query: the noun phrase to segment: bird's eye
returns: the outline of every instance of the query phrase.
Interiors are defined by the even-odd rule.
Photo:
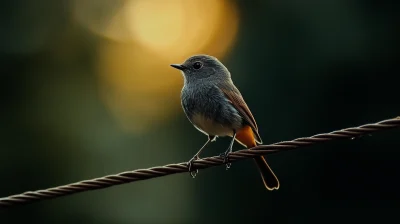
[[[197,70],[198,69],[199,69],[203,66],[202,63],[198,62],[196,62],[193,64],[193,68]]]

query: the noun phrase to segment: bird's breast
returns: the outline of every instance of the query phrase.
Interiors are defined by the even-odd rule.
[[[197,129],[205,134],[215,136],[233,136],[233,129],[230,125],[226,125],[219,123],[216,119],[208,117],[205,116],[199,113],[197,113],[192,115],[191,120],[191,121]]]
[[[188,118],[195,127],[202,132],[209,135],[222,136],[233,136],[233,131],[239,129],[242,125],[242,118],[237,111],[218,88],[214,85],[209,85],[199,84],[194,86],[193,85],[185,86],[182,91],[182,106]]]

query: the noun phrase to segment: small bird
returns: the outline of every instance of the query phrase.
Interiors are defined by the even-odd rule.
[[[200,159],[200,154],[205,147],[211,142],[215,141],[217,137],[222,137],[227,136],[232,138],[228,148],[225,152],[220,155],[227,164],[227,170],[230,166],[228,159],[229,153],[231,153],[233,144],[235,140],[239,143],[247,148],[257,147],[257,143],[262,145],[262,140],[258,132],[258,128],[255,120],[250,110],[239,91],[232,81],[230,72],[218,59],[212,56],[201,54],[203,55],[195,55],[185,60],[184,64],[171,64],[172,67],[178,69],[182,72],[184,79],[184,85],[181,92],[181,102],[184,112],[189,120],[194,126],[198,130],[208,136],[208,140],[193,157],[188,163],[190,173],[194,178],[192,167],[195,160]],[[279,189],[280,183],[276,176],[267,163],[264,156],[254,158],[260,172],[265,187],[269,190]]]

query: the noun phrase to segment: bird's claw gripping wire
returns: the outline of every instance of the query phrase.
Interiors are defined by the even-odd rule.
[[[198,157],[200,156],[194,156],[193,158],[189,160],[187,164],[189,172],[192,178],[195,178],[198,173],[198,169],[193,170],[194,161],[195,161],[201,158]]]
[[[231,163],[229,161],[229,155],[232,151],[232,149],[229,149],[225,152],[220,154],[219,156],[222,158],[223,158],[223,163],[226,164],[226,170],[227,170],[231,167]]]

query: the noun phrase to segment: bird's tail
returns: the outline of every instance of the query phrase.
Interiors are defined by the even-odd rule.
[[[278,178],[276,176],[268,164],[263,156],[259,156],[261,157],[256,157],[254,158],[255,162],[256,163],[262,178],[265,187],[269,190],[275,190],[279,189],[280,185]],[[238,132],[236,136],[236,140],[245,147],[250,148],[257,146],[256,140],[254,136],[254,134],[250,127],[247,126]]]
[[[280,185],[278,178],[276,176],[268,164],[263,156],[258,157],[254,158],[255,162],[256,163],[261,175],[264,185],[267,189],[273,191],[271,190],[279,189]]]

